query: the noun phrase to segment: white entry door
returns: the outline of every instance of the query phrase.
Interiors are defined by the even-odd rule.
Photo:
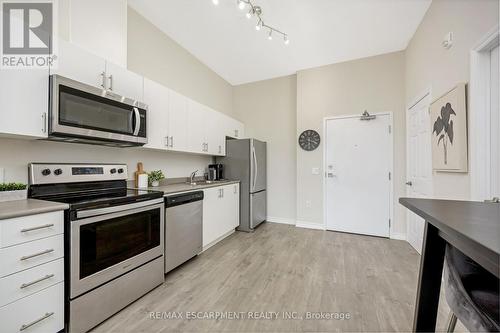
[[[326,120],[326,159],[325,163],[326,181],[326,228],[330,230],[378,236],[389,237],[391,210],[392,182],[390,174],[392,170],[392,151],[391,116],[383,113],[372,120],[360,120],[360,116],[345,117]]]
[[[431,136],[431,126],[429,110],[430,104],[430,94],[427,94],[407,111],[407,197],[428,198],[432,196],[432,181]],[[425,221],[415,214],[408,210],[407,215],[407,241],[421,254]]]

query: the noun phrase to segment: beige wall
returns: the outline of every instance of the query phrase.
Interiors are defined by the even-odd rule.
[[[257,82],[234,87],[233,94],[234,110],[235,116],[245,124],[245,132],[246,136],[266,141],[268,149],[267,177],[268,183],[268,215],[270,220],[280,222],[295,223],[296,187],[296,152],[295,148],[296,140],[296,76],[292,75],[275,79]]]
[[[498,24],[499,16],[499,0],[434,0],[406,50],[406,99],[407,103],[415,98],[426,89],[431,88],[433,99],[437,98],[455,86],[458,82],[468,82],[470,78],[470,50],[478,43],[480,39],[490,31]],[[458,199],[470,199],[470,179],[469,174],[441,173],[434,172],[433,176],[434,196],[439,198]],[[452,49],[447,50],[440,45],[447,32],[453,32],[454,38]]]
[[[315,129],[324,139],[323,126],[323,117],[340,115],[361,114],[365,109],[372,113],[383,112],[392,112],[394,125],[394,184],[395,211],[393,227],[393,234],[403,234],[406,230],[404,209],[395,201],[404,194],[405,162],[405,150],[404,75],[404,52],[398,52],[301,71],[297,75],[297,128],[296,137],[305,129]],[[296,144],[297,154],[297,222],[310,224],[323,225],[323,141],[319,148],[312,152],[303,151]],[[320,175],[313,175],[312,170],[315,166],[321,170]],[[306,201],[311,201],[311,207],[306,207]]]
[[[214,109],[232,116],[232,86],[165,34],[129,6],[128,11],[128,68],[133,71],[162,84],[182,94]]]

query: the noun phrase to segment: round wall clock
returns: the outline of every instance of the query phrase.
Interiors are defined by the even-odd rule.
[[[317,131],[311,130],[305,130],[305,131],[301,133],[299,137],[298,142],[301,148],[307,151],[312,151],[316,149],[319,145],[321,140],[320,141],[320,136]]]

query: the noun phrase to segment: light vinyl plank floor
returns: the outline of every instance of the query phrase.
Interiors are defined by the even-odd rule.
[[[389,332],[406,332],[411,330],[420,256],[407,242],[335,232],[304,229],[286,225],[264,223],[253,233],[237,232],[167,275],[165,283],[152,291],[94,329],[93,333],[108,332]],[[222,312],[243,312],[246,319],[186,319],[186,312]],[[345,320],[326,319],[309,320],[305,318],[306,312],[348,313],[351,319]],[[248,318],[248,312],[278,312],[277,319],[258,319]],[[151,312],[180,313],[184,318],[151,319]],[[437,328],[444,329],[448,309],[442,301]],[[296,315],[296,319],[284,319],[283,311]],[[463,327],[459,325],[456,331],[464,331]]]

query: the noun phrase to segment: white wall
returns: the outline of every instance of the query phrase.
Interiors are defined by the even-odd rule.
[[[499,22],[499,0],[434,0],[431,5],[407,48],[405,57],[406,65],[406,102],[410,101],[429,87],[432,87],[432,94],[434,99],[439,97],[460,82],[470,82],[470,51],[482,37],[494,28]],[[453,173],[433,172],[434,196],[438,198],[455,199],[470,199],[470,178],[469,173]],[[447,50],[440,45],[447,32],[453,32],[454,38],[452,49]],[[474,110],[468,110],[469,119]]]
[[[114,63],[123,67],[127,67],[127,0],[59,0],[59,34],[64,38],[95,54],[107,59]]]
[[[133,71],[160,83],[211,108],[232,116],[232,86],[151,23],[130,7],[128,11],[128,68]]]
[[[398,198],[404,195],[405,189],[406,157],[404,95],[404,52],[396,52],[383,55],[336,64],[300,71],[297,75],[297,127],[296,138],[303,131],[307,129],[315,129],[324,140],[323,125],[324,117],[343,115],[360,115],[365,109],[371,113],[384,112],[392,112],[394,125],[394,206],[395,210],[392,233],[400,236],[406,232],[406,222],[404,208],[397,203]],[[297,152],[297,223],[324,226],[323,201],[323,182],[324,166],[323,157],[324,141],[322,141],[319,148],[311,152],[304,151],[294,142]],[[312,168],[320,168],[319,176],[312,174]],[[307,200],[312,204],[309,208],[306,204]],[[370,162],[367,159],[366,163],[368,168]]]
[[[5,181],[28,182],[28,170],[27,166],[29,162],[80,163],[127,163],[129,170],[129,178],[133,180],[133,171],[137,169],[137,162],[143,162],[146,171],[161,169],[167,178],[186,177],[194,170],[204,170],[211,161],[211,157],[165,152],[150,151],[139,148],[119,148],[59,142],[18,140],[10,139],[0,139],[0,167],[5,169]]]
[[[234,115],[245,124],[245,135],[267,142],[268,155],[267,164],[267,184],[268,216],[269,221],[294,224],[295,220],[296,190],[296,152],[295,148],[296,140],[296,75],[284,77],[236,86],[233,91]]]

